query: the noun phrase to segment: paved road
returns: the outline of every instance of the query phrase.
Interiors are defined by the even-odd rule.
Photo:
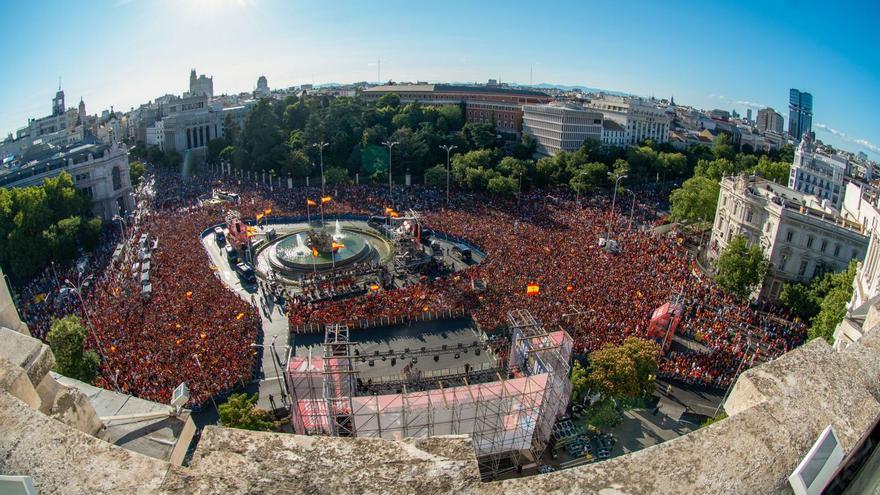
[[[246,390],[251,393],[258,393],[258,406],[265,409],[271,409],[270,394],[274,400],[277,407],[282,407],[283,371],[287,355],[287,347],[289,332],[289,320],[279,306],[266,301],[255,287],[244,287],[228,262],[223,251],[215,242],[211,234],[202,239],[203,244],[211,259],[211,263],[217,268],[216,272],[224,283],[247,302],[256,304],[262,320],[262,338],[258,337],[258,344],[267,345],[257,350],[262,354],[260,373]],[[267,347],[273,344],[278,347]]]

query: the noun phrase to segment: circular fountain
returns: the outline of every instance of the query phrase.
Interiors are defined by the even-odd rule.
[[[291,276],[340,268],[378,256],[377,247],[388,242],[376,235],[359,230],[343,229],[337,219],[334,228],[310,228],[285,236],[268,248],[270,265],[276,270]]]

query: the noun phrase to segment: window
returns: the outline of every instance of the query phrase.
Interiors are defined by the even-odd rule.
[[[111,175],[112,177],[113,189],[116,190],[120,189],[122,186],[121,175],[119,167],[113,167]]]
[[[798,277],[803,277],[806,271],[806,270],[808,263],[807,261],[802,261],[799,268],[798,273]]]
[[[786,236],[786,242],[792,242],[794,234],[792,230],[788,230]]]
[[[753,210],[750,209],[747,214],[747,216],[746,221],[750,223],[753,221]]]
[[[808,236],[807,241],[806,247],[808,248],[812,248],[814,239],[813,236]]]
[[[834,255],[836,257],[838,257],[840,252],[840,248],[841,248],[840,244],[835,244]]]
[[[820,246],[820,252],[824,253],[826,251],[827,245],[827,240],[824,240],[824,238]]]

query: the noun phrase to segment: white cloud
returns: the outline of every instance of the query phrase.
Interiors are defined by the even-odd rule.
[[[767,105],[760,103],[753,102],[749,101],[739,100],[735,102],[735,103],[739,105],[755,109],[760,109],[767,108]]]
[[[854,138],[845,133],[844,132],[821,123],[816,123],[815,126],[817,130],[836,136],[845,141],[851,143],[858,145],[875,153],[880,154],[880,146],[877,145],[863,138]]]

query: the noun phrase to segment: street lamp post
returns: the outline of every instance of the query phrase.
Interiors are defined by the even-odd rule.
[[[632,230],[633,223],[634,217],[634,209],[636,202],[636,195],[631,189],[627,189],[627,192],[632,195],[632,200],[630,217],[628,230]]]
[[[323,163],[323,150],[329,143],[323,141],[313,144],[313,146],[319,149],[320,164],[321,176],[321,193],[323,198],[325,195],[325,181]]]
[[[83,313],[86,317],[86,323],[97,345],[98,351],[103,361],[109,365],[109,362],[103,348],[103,344],[98,336],[82,296],[82,287],[94,277],[90,275],[84,279],[80,280],[78,285],[73,284],[69,279],[65,279],[65,285],[70,291],[75,293],[80,301]],[[121,393],[116,376],[113,376],[113,383],[116,391]]]
[[[127,223],[124,218],[117,214],[112,217],[113,222],[119,221],[122,227],[123,235],[125,239],[126,245],[128,241],[127,224]]]
[[[447,157],[447,163],[446,172],[447,170],[446,179],[446,201],[447,207],[449,206],[450,186],[450,152],[458,147],[454,145],[439,145],[440,148],[446,151]]]
[[[617,190],[619,186],[619,182],[623,179],[627,177],[627,175],[620,175],[615,181],[614,191],[613,196],[611,208],[611,212],[609,220],[607,226],[606,238],[606,242],[610,240],[611,223],[613,220],[615,203],[616,199]]]
[[[287,376],[280,373],[277,365],[278,357],[275,351],[276,347],[289,348],[289,346],[276,346],[274,343],[277,338],[277,335],[273,337],[271,344],[260,344],[254,343],[250,344],[251,347],[270,348],[272,351],[273,367],[275,370],[276,376],[276,380],[281,381],[283,378],[283,387],[281,390],[281,395],[282,403],[285,407],[289,407],[293,405],[288,404],[287,397],[288,397],[287,390],[288,387],[286,377]]]
[[[388,147],[388,154],[389,162],[388,169],[389,179],[388,177],[389,185],[389,200],[393,206],[392,187],[392,179],[391,156],[393,147],[399,144],[399,141],[392,141],[388,140],[383,142],[382,144]]]

